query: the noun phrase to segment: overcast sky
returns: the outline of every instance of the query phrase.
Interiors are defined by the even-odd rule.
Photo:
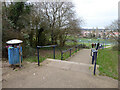
[[[110,25],[112,21],[117,20],[118,18],[118,3],[120,0],[59,0],[62,1],[72,1],[75,7],[77,17],[81,17],[84,20],[85,24],[81,27],[92,27],[90,28],[97,27],[104,28],[106,26]],[[34,1],[32,2],[39,1],[44,1],[42,0],[28,0],[30,1]],[[56,1],[54,0],[45,0],[48,1]]]
[[[102,28],[108,25],[113,21],[118,19],[118,3],[120,0],[75,0],[71,1],[73,2],[75,6],[76,14],[77,16],[82,18],[83,20],[84,18],[85,24],[82,26],[85,27],[100,27]]]

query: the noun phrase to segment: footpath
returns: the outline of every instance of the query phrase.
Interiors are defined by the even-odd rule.
[[[79,51],[74,55],[66,61],[57,60],[51,59],[47,59],[40,64],[42,66],[39,66],[38,68],[37,63],[31,63],[27,62],[22,65],[25,65],[21,69],[14,71],[10,69],[9,72],[5,72],[6,69],[9,69],[7,68],[3,68],[3,82],[2,84],[3,88],[118,88],[118,81],[106,76],[93,75],[93,72],[91,62],[90,49],[83,49]]]

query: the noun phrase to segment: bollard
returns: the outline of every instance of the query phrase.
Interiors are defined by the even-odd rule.
[[[53,47],[53,59],[55,59],[55,47]]]
[[[40,66],[39,63],[39,48],[37,46],[38,58],[38,66]]]

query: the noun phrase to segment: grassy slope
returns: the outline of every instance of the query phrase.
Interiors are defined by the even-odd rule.
[[[98,39],[91,38],[91,40],[89,43],[88,44],[88,40],[90,40],[90,39],[86,38],[78,38],[72,37],[68,37],[68,39],[71,39],[80,40],[82,41],[75,43],[77,44],[84,44],[89,47],[91,48],[91,43],[93,42],[94,43],[98,42]],[[66,45],[74,45],[76,44],[73,42],[66,42]],[[104,41],[105,42],[106,41],[103,39],[99,39],[99,40],[102,45]],[[106,40],[108,42],[112,41],[110,40]],[[108,46],[110,45],[105,45]],[[87,42],[84,42],[85,41]]]
[[[99,64],[100,68],[99,66],[99,69],[101,75],[105,75],[111,77],[115,79],[118,79],[118,51],[115,51],[110,48],[105,48],[107,49],[102,49],[98,51],[98,55],[97,64]]]

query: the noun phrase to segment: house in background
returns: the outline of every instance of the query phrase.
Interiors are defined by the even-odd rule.
[[[119,33],[116,31],[103,28],[81,28],[81,37],[90,38],[104,38],[108,37],[109,38],[114,35],[114,36],[118,36]],[[112,32],[111,33],[111,31],[112,31]]]

